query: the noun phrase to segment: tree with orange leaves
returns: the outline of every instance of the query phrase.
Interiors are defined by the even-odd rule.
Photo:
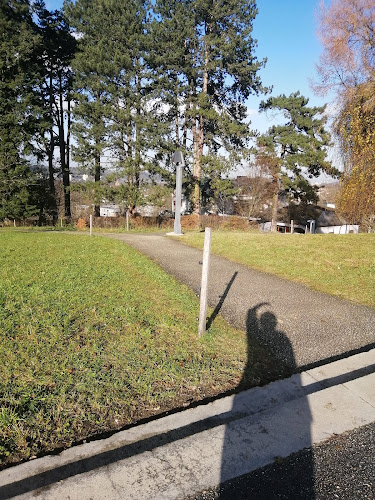
[[[314,87],[317,93],[324,94],[335,89],[337,95],[337,115],[334,124],[334,130],[339,139],[344,161],[344,171],[338,204],[339,212],[353,222],[371,222],[375,227],[375,5],[374,0],[334,0],[327,6],[322,0],[318,14],[319,24],[318,34],[324,50],[317,68],[321,81]]]

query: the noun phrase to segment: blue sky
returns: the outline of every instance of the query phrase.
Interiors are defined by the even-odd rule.
[[[258,41],[258,58],[267,57],[268,61],[265,69],[262,73],[264,84],[272,84],[274,88],[274,94],[289,93],[299,90],[305,95],[312,97],[315,105],[322,102],[313,95],[307,80],[315,75],[315,64],[318,60],[321,47],[315,34],[316,30],[315,12],[319,2],[318,0],[257,0],[259,13],[254,22],[254,36]]]
[[[258,40],[257,54],[259,59],[266,57],[268,61],[265,68],[261,73],[262,81],[265,86],[273,86],[272,95],[289,94],[298,90],[305,96],[310,98],[310,105],[322,105],[328,101],[313,94],[309,82],[317,78],[315,66],[319,59],[321,47],[316,35],[316,10],[319,4],[319,0],[258,0],[257,4],[259,13],[254,22],[254,38]],[[254,115],[252,121],[254,127],[263,131],[269,127],[274,118]],[[249,107],[256,110],[264,97],[249,99]]]

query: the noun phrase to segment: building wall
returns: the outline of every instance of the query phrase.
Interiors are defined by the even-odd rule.
[[[317,227],[315,231],[316,234],[346,234],[353,233],[358,234],[359,229],[359,225],[343,225],[339,226],[333,226]]]

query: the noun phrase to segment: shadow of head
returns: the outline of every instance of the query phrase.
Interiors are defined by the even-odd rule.
[[[286,333],[278,327],[278,320],[275,314],[269,310],[271,304],[265,303],[261,303],[248,310],[246,325],[247,335],[255,339],[269,350],[274,355],[289,367],[294,369],[296,366],[292,345]],[[263,312],[261,310],[265,308],[268,308]]]

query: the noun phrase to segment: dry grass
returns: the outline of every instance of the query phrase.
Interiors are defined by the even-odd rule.
[[[371,307],[375,307],[375,234],[323,235],[316,235],[282,234],[214,231],[212,237],[212,252],[250,267],[288,279],[302,283],[316,290]],[[184,237],[183,242],[199,248],[203,247],[204,234],[199,232],[189,232]]]

